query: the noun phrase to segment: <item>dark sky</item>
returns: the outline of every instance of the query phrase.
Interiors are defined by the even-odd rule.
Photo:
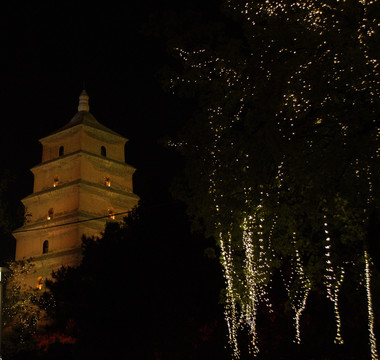
[[[189,26],[193,12],[206,13],[212,9],[211,2],[197,0],[175,1],[170,0],[162,1],[151,0],[131,2],[59,1],[38,1],[22,0],[16,2],[10,1],[1,5],[0,14],[0,122],[0,175],[7,168],[16,176],[12,197],[20,199],[33,192],[33,176],[29,169],[41,162],[41,146],[39,140],[65,125],[77,113],[78,99],[85,80],[85,87],[90,97],[90,111],[98,121],[129,139],[126,148],[126,161],[137,168],[135,180],[135,189],[140,197],[157,203],[168,201],[167,191],[171,178],[179,166],[179,156],[157,144],[162,138],[175,134],[190,116],[191,110],[186,101],[163,92],[160,80],[162,69],[174,61],[167,53],[167,42],[171,32],[163,31],[171,26],[181,27],[182,18]],[[191,273],[212,266],[212,274],[219,269],[202,255],[206,244],[192,244],[191,250],[182,238],[175,248],[170,244],[164,244],[180,259],[184,273]],[[201,306],[207,309],[207,305],[196,305],[207,301],[203,299],[209,297],[209,306],[217,311],[217,301],[219,288],[215,290],[217,279],[203,273],[191,282],[207,283],[207,292],[198,284],[199,290],[186,290],[188,285],[181,280],[179,289],[171,290],[177,293],[186,292],[190,309]],[[184,312],[198,320],[202,311],[197,309],[195,315],[188,309]],[[221,332],[223,341],[215,346],[216,351],[223,350],[224,332]],[[165,262],[173,261],[168,254]],[[168,296],[163,293],[154,296]],[[201,262],[207,264],[199,268]],[[181,274],[177,268],[176,275]]]
[[[181,100],[163,92],[159,73],[172,60],[167,54],[167,36],[160,30],[167,26],[162,19],[169,18],[174,23],[179,21],[175,14],[180,14],[184,19],[189,8],[200,13],[209,11],[196,1],[173,2],[169,1],[119,2],[49,1],[33,2],[23,1],[3,3],[0,13],[0,54],[1,123],[0,140],[0,168],[10,168],[24,185],[20,185],[21,197],[31,193],[33,179],[29,169],[41,161],[41,147],[38,140],[67,123],[76,114],[79,95],[85,82],[85,87],[90,97],[90,110],[100,122],[130,139],[126,149],[126,160],[142,171],[154,172],[153,168],[161,160],[162,151],[157,151],[157,140],[175,133],[186,119]]]

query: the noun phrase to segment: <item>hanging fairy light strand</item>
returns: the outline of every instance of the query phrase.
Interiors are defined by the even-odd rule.
[[[300,332],[300,318],[302,314],[306,307],[306,302],[311,289],[311,285],[310,281],[305,274],[298,249],[295,249],[296,255],[296,261],[297,263],[296,268],[296,272],[298,276],[301,283],[301,288],[297,291],[302,292],[301,299],[302,300],[298,300],[298,304],[294,304],[293,307],[296,312],[295,316],[296,334],[296,341],[299,345],[301,341]]]
[[[293,233],[292,243],[294,248],[294,256],[293,261],[291,264],[291,272],[288,280],[282,272],[281,274],[288,296],[290,300],[291,306],[294,311],[294,324],[296,332],[294,342],[300,345],[301,341],[300,320],[302,314],[306,307],[307,299],[311,290],[311,283],[304,271],[301,256],[297,247],[296,242],[296,233]]]
[[[341,319],[340,317],[338,297],[340,289],[344,279],[344,267],[339,267],[339,271],[335,269],[332,263],[331,255],[332,249],[332,244],[328,229],[328,225],[326,221],[326,215],[324,215],[324,219],[325,245],[325,256],[326,260],[325,279],[325,284],[327,291],[327,298],[334,303],[334,312],[336,323],[336,335],[334,341],[337,344],[343,344],[343,339],[341,333]],[[337,272],[340,274],[337,276]]]
[[[172,89],[179,84],[194,84],[211,89],[207,111],[208,122],[203,129],[210,135],[206,146],[196,145],[199,158],[205,165],[202,171],[208,182],[207,193],[211,203],[213,222],[219,243],[226,291],[225,302],[225,319],[227,324],[229,342],[235,358],[239,358],[238,332],[248,329],[253,355],[258,354],[258,332],[257,315],[261,304],[270,304],[269,296],[275,256],[278,264],[288,256],[281,257],[282,245],[277,241],[283,230],[292,241],[292,262],[290,279],[283,278],[293,310],[296,331],[295,342],[301,343],[301,320],[311,288],[311,277],[307,272],[306,242],[298,241],[292,227],[284,224],[284,218],[297,223],[295,216],[285,213],[294,209],[291,205],[282,206],[289,196],[298,196],[299,192],[294,183],[300,163],[294,160],[293,152],[305,154],[306,166],[316,165],[329,174],[318,154],[332,143],[331,149],[341,149],[347,159],[348,168],[341,171],[347,177],[357,197],[364,199],[363,222],[368,221],[366,211],[375,200],[376,161],[380,158],[380,126],[373,112],[372,153],[370,159],[358,152],[352,142],[357,133],[354,118],[335,114],[334,109],[341,107],[349,112],[362,102],[375,103],[379,97],[379,65],[370,46],[379,27],[372,15],[375,1],[356,0],[352,3],[364,16],[356,20],[352,38],[358,46],[354,46],[355,55],[364,59],[364,69],[355,62],[348,64],[345,50],[338,44],[329,42],[331,34],[342,34],[347,8],[346,0],[337,1],[333,4],[315,0],[300,2],[227,0],[232,12],[242,15],[251,31],[249,39],[255,46],[236,55],[224,52],[222,56],[203,48],[189,51],[177,47],[178,54],[191,74],[171,79]],[[339,235],[331,237],[330,228],[334,229],[334,210],[327,211],[322,223],[318,212],[316,233],[322,234],[319,245],[321,275],[328,298],[333,304],[336,327],[335,343],[342,344],[341,321],[338,301],[347,268],[353,261],[340,262],[336,244],[340,241]],[[374,329],[374,317],[371,299],[369,261],[366,253],[366,281],[368,312],[368,322],[372,360],[378,359]],[[264,92],[265,96],[272,92],[271,86],[281,80],[277,95],[270,98],[278,106],[260,108],[260,92],[268,83],[271,91]],[[267,139],[254,138],[256,128],[264,127],[261,115],[277,133],[270,139],[271,149],[265,148]],[[290,28],[280,36],[273,36],[269,29],[272,23],[278,26],[277,19]],[[270,160],[268,166],[271,178],[256,176],[266,164],[260,162],[261,150]],[[309,36],[316,42],[304,53],[305,40],[295,32],[291,38],[293,28],[301,30],[302,36]],[[241,130],[249,134],[243,141],[234,143],[234,136]],[[280,76],[276,71],[276,61],[288,64]],[[231,150],[228,160],[224,155],[225,148]],[[319,197],[329,198],[332,193],[327,191]],[[181,142],[181,147],[191,146],[190,142]],[[262,146],[254,147],[256,139]],[[219,97],[213,98],[213,90]],[[260,133],[266,136],[266,129]]]
[[[238,322],[237,318],[238,318],[236,301],[234,289],[234,273],[232,259],[232,253],[231,238],[229,234],[227,237],[227,244],[225,244],[224,238],[221,232],[219,238],[223,270],[226,288],[225,318],[228,326],[229,342],[233,349],[233,353],[235,358],[239,358],[240,353],[237,338]]]
[[[371,357],[372,360],[377,360],[379,359],[377,350],[376,339],[374,331],[374,315],[372,303],[371,288],[370,283],[371,279],[370,264],[370,258],[367,251],[364,252],[365,266],[365,283],[367,299],[368,315],[368,327],[370,343]]]
[[[254,354],[257,354],[259,350],[256,343],[256,339],[257,335],[256,330],[257,310],[258,302],[257,285],[258,277],[255,261],[253,238],[253,234],[248,223],[254,219],[251,216],[249,219],[245,219],[243,225],[243,242],[245,253],[245,285],[247,289],[248,301],[245,305],[243,309],[245,314],[245,318],[247,323],[249,327],[249,333],[252,339],[251,342]]]

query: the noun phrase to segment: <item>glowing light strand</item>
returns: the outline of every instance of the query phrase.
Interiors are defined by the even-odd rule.
[[[238,359],[240,357],[240,353],[237,338],[238,323],[237,318],[237,309],[235,296],[234,292],[233,275],[234,271],[233,270],[231,238],[230,233],[227,237],[227,244],[224,242],[222,233],[219,233],[219,239],[221,252],[223,271],[224,277],[226,284],[226,294],[225,315],[225,319],[227,323],[229,338],[229,342],[233,350],[234,357]]]
[[[296,328],[296,341],[298,344],[301,342],[300,333],[300,318],[302,314],[306,307],[306,303],[309,293],[311,289],[311,284],[309,280],[305,274],[304,271],[300,255],[298,249],[295,249],[296,257],[296,271],[302,285],[300,290],[303,290],[303,295],[301,295],[301,300],[299,300],[298,305],[293,303],[293,307],[296,312],[295,316]]]
[[[286,140],[293,140],[299,132],[297,126],[314,106],[312,88],[308,80],[313,63],[320,62],[331,65],[331,71],[326,76],[327,91],[316,105],[327,109],[335,102],[334,95],[338,85],[349,87],[343,83],[346,74],[351,75],[357,69],[353,66],[344,67],[344,54],[338,49],[329,49],[324,36],[330,31],[339,32],[342,26],[340,12],[345,13],[345,0],[336,2],[337,6],[314,0],[302,2],[266,1],[254,2],[250,1],[242,2],[228,0],[231,7],[244,15],[246,19],[252,26],[256,26],[256,18],[282,17],[286,15],[286,20],[292,18],[291,14],[297,14],[297,23],[314,32],[319,33],[321,41],[317,46],[316,56],[305,59],[290,72],[287,83],[282,94],[282,108],[275,114],[279,131]],[[245,279],[239,279],[234,270],[234,258],[231,235],[220,235],[221,256],[227,292],[225,314],[229,330],[229,339],[234,351],[234,356],[239,357],[237,338],[237,331],[242,322],[248,324],[255,349],[256,329],[256,314],[259,301],[265,298],[264,277],[269,277],[270,263],[269,250],[274,227],[278,218],[276,214],[273,215],[271,228],[268,235],[268,243],[265,250],[263,224],[265,220],[255,214],[243,222],[243,238]],[[199,71],[196,79],[176,79],[183,82],[198,82],[224,81],[227,86],[226,100],[233,86],[240,86],[240,109],[230,121],[239,121],[246,99],[253,95],[254,89],[253,81],[247,81],[249,76],[235,70],[247,64],[244,59],[234,61],[210,55],[204,49],[188,52],[177,48],[181,58],[188,63],[190,70]],[[357,39],[369,70],[374,76],[359,74],[358,81],[350,86],[350,91],[356,93],[369,93],[371,102],[375,101],[379,94],[378,82],[379,70],[378,61],[370,56],[368,39],[373,36],[376,28],[373,18],[370,22],[367,9],[376,1],[357,0],[363,6],[365,17],[358,23]],[[216,175],[224,162],[220,158],[220,145],[225,146],[220,135],[229,125],[211,121],[214,117],[222,115],[223,105],[221,101],[221,107],[209,108],[210,129],[214,132],[214,142],[209,150],[214,166],[209,172],[210,180],[209,193],[213,198],[216,213],[221,214],[233,210],[223,208],[223,193],[219,187],[223,181]],[[331,240],[325,223],[325,283],[328,299],[333,302],[337,329],[335,343],[343,343],[340,332],[341,323],[338,304],[339,291],[344,278],[344,268],[333,266],[331,255]],[[287,288],[290,295],[290,285],[297,280],[301,285],[298,292],[292,297],[296,328],[296,342],[300,342],[300,317],[305,306],[311,286],[303,267],[299,249],[295,248],[295,262],[292,276]],[[376,344],[373,332],[373,316],[369,280],[369,265],[366,261],[366,279],[371,347],[372,354],[373,342],[377,360]],[[367,205],[374,200],[372,179],[375,177],[370,166],[358,168],[360,160],[356,159],[356,177],[360,178],[359,172],[367,175],[368,190]],[[272,76],[271,70],[264,65],[268,52],[264,50],[264,54],[252,54],[261,57],[260,69],[269,81]],[[277,195],[279,199],[283,178],[283,161],[278,168],[277,179],[279,183]],[[344,122],[340,124],[346,147],[349,140],[350,130]],[[329,121],[328,114],[326,118],[319,116],[314,121],[316,131]],[[295,48],[280,48],[279,53],[293,56],[299,51]],[[236,287],[236,283],[245,287],[247,300],[239,297]],[[352,105],[359,101],[356,96],[351,96]],[[312,138],[306,140],[311,148],[314,144]],[[375,156],[380,157],[380,148],[376,147]],[[376,141],[380,136],[380,130],[377,126]],[[253,191],[248,186],[247,197]],[[349,98],[344,96],[342,104]],[[238,316],[238,305],[242,313]],[[262,207],[262,197],[258,203]],[[252,38],[256,36],[253,31]],[[249,168],[248,161],[245,166]]]
[[[246,322],[249,327],[249,333],[252,339],[251,343],[254,354],[257,354],[259,350],[257,346],[256,339],[257,335],[256,330],[256,325],[257,311],[258,299],[256,285],[256,272],[254,262],[254,253],[252,241],[252,234],[249,230],[245,230],[243,236],[243,242],[245,250],[245,256],[246,284],[248,295],[249,302],[244,306],[245,318]]]
[[[331,239],[329,235],[328,226],[326,219],[326,215],[323,216],[325,221],[323,225],[325,234],[325,261],[326,265],[325,274],[325,284],[327,291],[327,298],[333,302],[334,308],[334,312],[336,324],[336,335],[334,341],[337,344],[343,344],[344,342],[341,333],[341,321],[339,309],[339,305],[338,298],[340,289],[344,279],[345,272],[343,267],[339,267],[339,277],[336,276],[337,271],[335,270],[331,260],[331,254],[332,248]]]
[[[243,226],[243,244],[245,252],[245,257],[244,261],[245,267],[246,283],[247,293],[249,301],[244,307],[245,313],[245,317],[247,324],[249,327],[249,333],[252,338],[251,343],[254,354],[258,354],[259,350],[256,343],[256,339],[257,335],[256,330],[257,304],[258,306],[257,283],[257,270],[255,265],[255,261],[253,239],[252,240],[253,233],[250,228],[250,224],[247,222],[251,222],[254,219],[251,217],[248,219],[244,219]]]
[[[294,342],[300,345],[301,341],[300,320],[302,314],[306,307],[307,299],[311,290],[311,283],[306,275],[304,270],[300,253],[296,246],[296,233],[293,233],[293,238],[292,240],[294,248],[295,254],[295,259],[294,270],[290,276],[289,280],[285,281],[284,275],[282,274],[283,281],[288,294],[290,300],[291,306],[295,313],[294,318],[294,323],[296,332]],[[298,287],[297,284],[301,284]]]
[[[367,299],[368,315],[368,327],[370,344],[371,356],[371,360],[377,360],[379,359],[377,350],[376,339],[374,331],[374,315],[372,305],[372,300],[370,284],[371,273],[370,270],[370,258],[367,251],[364,251],[365,267],[365,283]]]

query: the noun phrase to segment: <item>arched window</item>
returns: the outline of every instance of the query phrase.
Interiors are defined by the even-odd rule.
[[[59,156],[63,156],[64,154],[64,146],[60,146],[59,149]]]
[[[54,187],[58,186],[59,182],[59,177],[58,176],[54,176],[54,181],[53,185]]]
[[[48,240],[45,240],[43,243],[43,247],[42,252],[43,254],[47,254],[49,250],[49,244]]]
[[[106,150],[105,146],[101,146],[101,155],[106,157],[107,155],[106,154]]]
[[[53,218],[54,213],[54,209],[52,208],[51,207],[48,211],[48,214],[47,219],[50,220]]]

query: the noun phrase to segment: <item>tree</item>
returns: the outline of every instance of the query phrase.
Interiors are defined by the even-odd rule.
[[[199,110],[175,143],[187,160],[186,183],[176,194],[185,200],[195,221],[203,226],[207,234],[215,237],[220,248],[226,288],[225,309],[230,341],[235,357],[239,357],[238,333],[241,326],[246,327],[251,340],[251,351],[257,355],[257,319],[259,306],[271,304],[268,298],[275,276],[281,277],[294,313],[295,341],[301,342],[300,329],[301,315],[312,290],[323,291],[331,302],[336,321],[335,343],[343,343],[339,297],[344,281],[364,282],[366,288],[364,300],[368,306],[368,327],[372,360],[378,358],[374,330],[374,313],[370,286],[373,259],[377,258],[379,240],[370,227],[378,223],[379,189],[376,180],[379,176],[379,72],[377,43],[379,38],[377,18],[379,3],[355,0],[337,2],[329,1],[230,1],[224,3],[225,14],[213,38],[208,32],[206,42],[189,43],[188,38],[175,46],[184,67],[169,80],[173,91],[187,92],[199,98]]]
[[[49,332],[59,333],[63,337],[75,339],[75,343],[65,346],[65,356],[72,359],[87,357],[94,359],[113,357],[132,357],[136,359],[188,359],[196,357],[200,359],[212,357],[223,358],[223,349],[218,348],[218,336],[224,336],[223,320],[218,317],[218,308],[215,308],[220,289],[215,266],[203,253],[204,238],[190,233],[188,222],[181,205],[173,203],[161,206],[140,204],[122,223],[110,222],[99,239],[84,238],[83,261],[78,268],[62,268],[54,274],[54,280],[47,284],[57,305],[50,314],[54,322]],[[54,345],[46,350],[48,355],[51,350],[55,354]]]
[[[37,348],[36,335],[41,325],[46,319],[46,310],[55,306],[50,295],[28,285],[27,279],[35,272],[34,265],[30,259],[25,261],[16,261],[9,263],[9,274],[6,275],[5,283],[6,283],[5,299],[3,307],[4,321],[4,352],[7,358],[12,359],[21,359],[26,357],[31,358],[32,354],[36,353]]]

